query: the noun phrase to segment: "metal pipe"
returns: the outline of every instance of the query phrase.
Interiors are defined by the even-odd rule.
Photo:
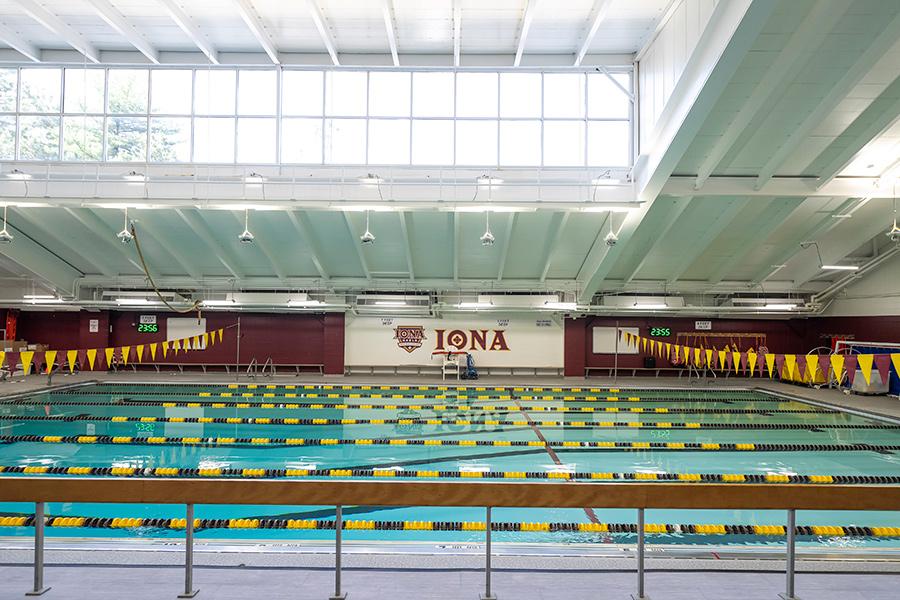
[[[44,552],[45,502],[35,502],[34,529],[35,529],[34,540],[34,571],[33,590],[26,592],[26,596],[38,596],[43,594],[51,588],[49,587],[44,587],[43,580]]]
[[[194,527],[194,505],[190,503],[186,505],[185,547],[185,583],[184,592],[176,597],[181,598],[192,598],[198,594],[199,590],[193,588],[193,549]]]
[[[343,521],[342,514],[342,505],[336,505],[335,522],[335,588],[334,595],[328,600],[345,600],[347,595],[341,591],[342,557],[341,553]]]
[[[235,378],[235,382],[239,381],[240,359],[240,343],[241,337],[240,314],[237,319],[236,346],[236,357]]]
[[[633,600],[650,600],[645,594],[645,572],[644,567],[645,545],[645,508],[639,508],[637,518],[637,575],[638,583],[636,596],[632,596]]]
[[[795,595],[795,553],[796,513],[795,509],[790,509],[787,511],[786,544],[786,590],[784,594],[778,594],[782,600],[799,600]]]
[[[496,600],[496,596],[492,594],[491,581],[492,570],[491,567],[491,542],[492,524],[491,513],[492,509],[489,505],[486,509],[486,514],[485,529],[486,533],[485,574],[485,593],[479,596],[479,600]]]

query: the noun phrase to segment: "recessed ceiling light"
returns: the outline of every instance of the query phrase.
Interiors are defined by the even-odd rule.
[[[822,264],[821,267],[822,270],[833,270],[854,271],[859,270],[859,266],[851,265]]]

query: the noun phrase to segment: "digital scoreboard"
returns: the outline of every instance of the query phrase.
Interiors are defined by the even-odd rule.
[[[652,337],[667,337],[671,336],[672,332],[671,333],[671,328],[665,327],[651,327],[648,334]]]

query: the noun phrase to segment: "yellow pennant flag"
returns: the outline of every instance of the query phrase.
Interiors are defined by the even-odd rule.
[[[27,376],[30,372],[31,366],[33,358],[34,351],[21,351],[20,354],[20,360],[22,364],[24,373]]]
[[[793,378],[795,368],[796,364],[796,355],[792,354],[786,354],[785,357],[784,369],[787,373],[787,378]],[[784,371],[781,377],[785,378]]]
[[[642,343],[642,351],[645,352],[646,352],[647,348],[647,342],[648,342],[647,338],[643,338],[641,339]]]
[[[51,372],[55,362],[57,351],[53,350],[45,351],[46,371],[48,374]]]
[[[157,348],[157,343],[151,343],[149,346],[151,358],[152,362],[156,360]]]
[[[70,373],[74,373],[74,368],[77,360],[78,354],[78,350],[70,350],[66,352],[67,361]]]
[[[768,372],[770,379],[774,378],[773,377],[775,361],[776,361],[776,354],[766,353],[765,356],[765,361]]]
[[[707,368],[714,369],[713,354],[713,350],[709,349],[705,349],[706,361]]]
[[[666,342],[665,345],[665,358],[668,359],[671,355],[671,343]]]
[[[721,370],[725,370],[726,362],[726,354],[727,354],[725,350],[719,350],[718,353],[719,365],[719,369]]]
[[[689,360],[690,350],[687,346],[682,346],[683,360],[685,364],[688,364]]]
[[[209,346],[210,344],[209,340],[209,336],[207,332],[202,333],[202,347],[205,348]]]
[[[753,377],[755,369],[757,362],[757,358],[758,356],[752,349],[747,352],[749,371],[749,376]]]
[[[873,363],[874,355],[870,354],[861,354],[857,356],[858,361],[858,365],[862,373],[867,385],[871,383],[871,374]]]
[[[733,366],[735,373],[739,372],[740,365],[741,353],[732,351],[732,358]]]
[[[111,366],[113,357],[115,352],[115,348],[105,348],[105,355],[106,359],[107,371]]]
[[[123,363],[123,365],[127,365],[130,352],[130,347],[128,346],[123,346],[122,348],[121,346],[121,351]]]
[[[891,360],[898,377],[900,377],[900,353],[891,354]],[[2,365],[2,355],[0,355],[0,365]]]
[[[199,336],[193,336],[192,341],[192,348],[194,349],[198,349],[200,348],[199,343]]]
[[[812,354],[808,354],[805,359],[806,361],[806,370],[810,381],[814,381],[818,367],[818,355]]]
[[[92,372],[94,370],[97,352],[97,349],[87,349],[86,352],[86,356],[89,364],[89,368]]]
[[[694,351],[694,364],[698,367],[702,366],[701,355],[701,351],[699,348],[695,348]]]
[[[840,354],[832,354],[830,357],[830,361],[833,373],[836,381],[840,381],[842,377],[843,373],[843,368],[845,360],[844,355]]]
[[[218,340],[221,344],[223,337],[223,330],[221,327],[218,331]]]
[[[180,340],[175,340],[172,345],[172,349],[173,348],[176,356],[181,348],[181,340],[179,339]]]
[[[144,345],[137,345],[135,349],[136,351],[137,360],[140,364],[142,362],[143,356]]]
[[[6,351],[0,351],[0,367],[2,367],[4,363]]]
[[[169,342],[167,341],[163,341],[162,344],[162,352],[164,360],[167,356],[168,351],[169,347]]]
[[[193,346],[191,342],[191,338],[184,338],[182,341],[182,349],[184,350],[188,350],[193,348]]]

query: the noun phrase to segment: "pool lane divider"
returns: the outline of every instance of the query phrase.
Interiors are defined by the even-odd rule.
[[[719,443],[675,442],[556,441],[547,441],[543,436],[534,441],[500,440],[432,439],[362,438],[341,439],[335,438],[293,438],[183,437],[83,435],[62,436],[56,435],[13,435],[0,437],[0,443],[18,443],[22,442],[43,443],[150,445],[192,445],[210,447],[247,445],[263,447],[280,446],[330,446],[345,445],[366,446],[477,447],[531,447],[568,450],[589,449],[623,450],[704,451],[761,451],[804,452],[837,451],[844,452],[859,451],[876,452],[885,454],[900,450],[900,445],[846,444]]]
[[[423,410],[438,412],[515,412],[526,411],[530,412],[589,413],[605,412],[610,413],[691,414],[835,414],[839,411],[828,409],[728,409],[660,407],[653,408],[633,407],[550,407],[539,405],[526,406],[510,405],[429,405],[329,403],[294,404],[224,402],[203,402],[129,401],[116,403],[98,402],[59,401],[55,402],[31,402],[23,404],[37,406],[92,406],[117,407],[124,406],[135,407],[237,409],[318,410]]]
[[[0,421],[31,421],[64,422],[92,421],[99,422],[139,422],[265,425],[316,426],[353,425],[445,425],[468,426],[475,425],[527,427],[533,424],[539,427],[568,428],[621,428],[633,430],[640,429],[699,429],[790,430],[899,430],[900,425],[886,424],[817,424],[795,423],[721,423],[642,421],[568,421],[551,420],[536,421],[495,419],[431,419],[409,418],[373,419],[335,419],[279,418],[205,417],[100,416],[84,414],[74,415],[0,415]]]
[[[95,476],[110,477],[192,478],[228,478],[273,479],[314,477],[322,478],[399,478],[458,479],[489,479],[599,481],[636,481],[649,482],[658,481],[690,483],[823,484],[862,484],[871,485],[884,484],[893,485],[900,484],[900,475],[839,475],[733,474],[632,472],[628,473],[601,472],[551,471],[540,472],[459,470],[455,471],[423,470],[409,471],[397,468],[309,469],[217,468],[166,467],[104,467],[74,466],[66,467],[9,465],[0,467],[0,474]]]
[[[97,517],[73,516],[46,516],[45,526],[58,528],[124,529],[149,528],[175,530],[184,530],[187,524],[185,518]],[[490,525],[492,531],[503,532],[637,534],[637,525],[633,523],[517,522],[494,522]],[[786,536],[785,527],[780,525],[670,524],[647,524],[643,526],[646,534]],[[271,529],[335,530],[335,520],[321,520],[260,518],[202,519],[194,518],[194,530],[227,529]],[[485,522],[343,520],[342,530],[375,531],[486,531]],[[795,531],[798,536],[900,538],[900,527],[840,526],[796,526]],[[0,527],[34,527],[34,515],[0,516]]]

